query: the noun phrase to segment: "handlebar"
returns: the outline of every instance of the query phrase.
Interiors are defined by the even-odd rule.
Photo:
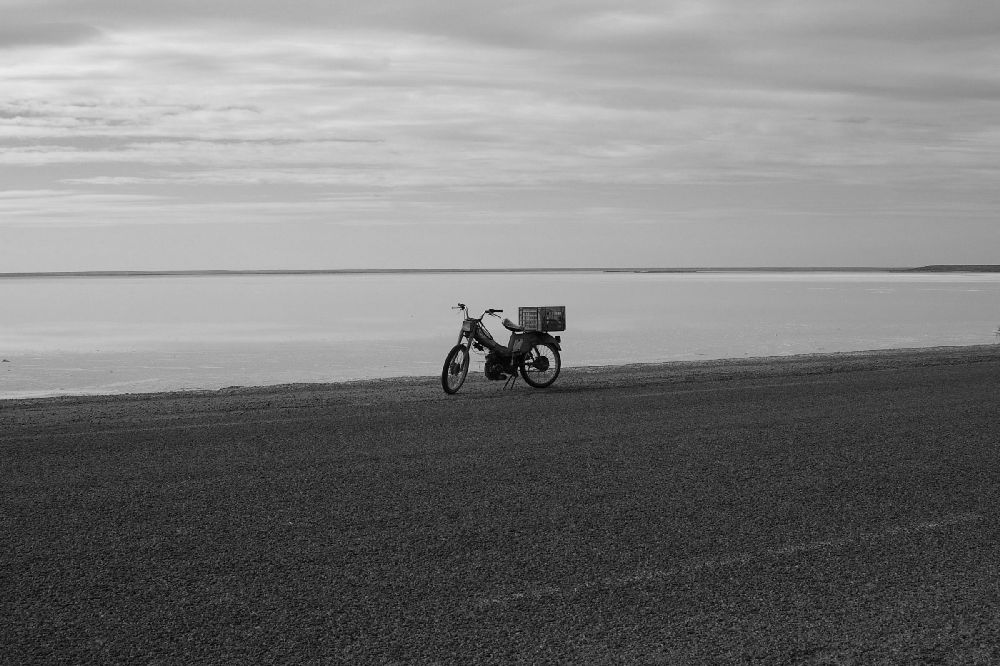
[[[495,316],[499,313],[503,313],[503,309],[489,308],[484,311],[484,315],[488,314]],[[454,306],[450,309],[456,309],[460,310],[467,311],[467,307],[466,304],[458,303],[457,306]]]

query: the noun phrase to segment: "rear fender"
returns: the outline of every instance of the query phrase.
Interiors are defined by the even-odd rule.
[[[556,349],[561,351],[561,340],[559,336],[553,336],[545,332],[532,331],[524,333],[524,341],[528,348],[535,345],[547,343],[551,345]]]

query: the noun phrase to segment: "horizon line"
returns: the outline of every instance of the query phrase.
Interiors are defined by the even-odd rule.
[[[1000,272],[1000,265],[990,264],[935,264],[916,267],[906,266],[808,266],[678,267],[598,267],[458,268],[357,268],[335,269],[200,269],[178,270],[113,270],[0,272],[0,278],[87,277],[179,277],[261,275],[340,275],[363,274],[424,274],[447,273],[576,273],[591,272],[614,273],[688,273],[711,272]]]

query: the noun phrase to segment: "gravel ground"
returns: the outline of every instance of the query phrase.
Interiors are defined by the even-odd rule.
[[[762,663],[1000,663],[1000,564],[996,507],[1000,498],[999,345],[603,368],[567,368],[553,387],[539,392],[520,384],[510,392],[473,375],[457,396],[446,396],[434,378],[165,394],[0,401],[0,601],[4,663]]]

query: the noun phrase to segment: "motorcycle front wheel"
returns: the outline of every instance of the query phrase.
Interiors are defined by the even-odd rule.
[[[551,385],[558,377],[561,367],[561,359],[558,349],[550,343],[542,343],[533,346],[529,352],[521,360],[519,364],[520,372],[525,382],[535,388],[545,388]]]
[[[458,344],[450,351],[445,360],[441,377],[443,390],[449,394],[454,394],[461,388],[467,376],[470,363],[470,357],[468,348],[463,345]]]

